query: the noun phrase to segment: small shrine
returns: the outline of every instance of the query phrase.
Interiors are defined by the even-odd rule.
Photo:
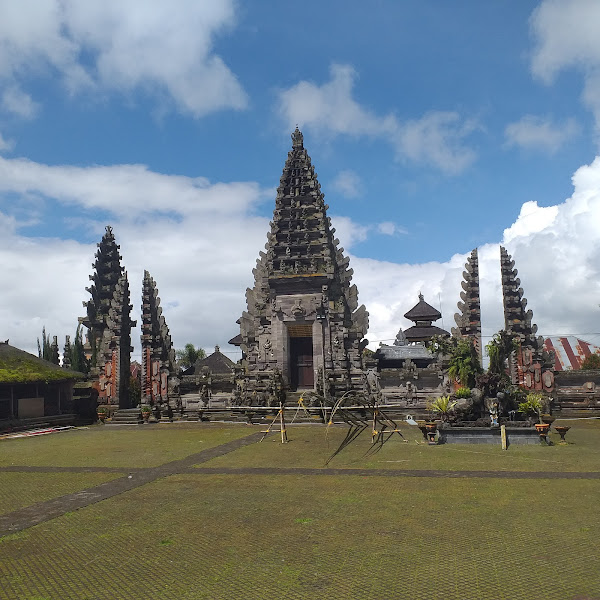
[[[427,400],[449,393],[450,387],[441,356],[436,356],[428,349],[427,344],[434,336],[449,337],[450,333],[432,324],[442,317],[441,313],[425,301],[423,295],[419,293],[419,302],[403,316],[414,322],[414,326],[398,333],[392,346],[381,344],[374,356],[377,365],[378,383],[384,404],[395,404],[402,408],[424,410]]]

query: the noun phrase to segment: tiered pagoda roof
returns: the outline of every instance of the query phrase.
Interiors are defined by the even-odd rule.
[[[408,342],[425,341],[429,340],[434,336],[439,336],[448,337],[450,334],[446,331],[431,324],[442,317],[441,313],[436,309],[424,301],[424,296],[420,293],[418,303],[403,316],[416,324],[403,332],[404,336]]]
[[[303,134],[296,128],[292,135],[292,149],[288,154],[277,191],[276,204],[266,247],[267,253],[261,253],[259,270],[264,270],[269,286],[278,289],[293,290],[299,280],[310,278],[314,287],[337,281],[343,286],[348,284],[354,272],[348,267],[350,258],[343,256],[343,248],[338,248],[339,242],[334,236],[336,230],[331,227],[331,219],[325,215],[328,208],[309,155],[303,145]]]
[[[291,336],[311,335],[309,326],[316,318],[315,311],[321,311],[319,318],[326,318],[331,334],[326,353],[327,369],[339,370],[339,378],[353,378],[352,369],[361,369],[362,361],[359,346],[368,328],[368,314],[364,306],[359,307],[356,286],[350,284],[353,271],[349,267],[349,258],[345,256],[326,212],[328,208],[309,155],[304,147],[302,132],[297,128],[292,134],[292,148],[287,157],[278,187],[273,218],[265,247],[266,252],[261,252],[254,271],[255,287],[246,291],[247,307],[240,320],[241,337],[232,339],[231,343],[239,344],[247,357],[250,371],[266,371],[284,366],[285,358],[268,347],[274,343],[283,353],[281,333],[272,333],[271,325],[274,321],[301,320],[306,324],[288,330]],[[278,298],[294,298],[292,306],[287,306],[288,300],[278,304]],[[259,349],[259,344],[265,344],[264,351]]]

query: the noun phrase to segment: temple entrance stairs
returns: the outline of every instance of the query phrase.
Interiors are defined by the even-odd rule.
[[[143,420],[141,416],[140,408],[123,409],[120,409],[113,414],[111,419],[110,424],[118,424],[122,425],[129,424],[135,425],[143,423]]]

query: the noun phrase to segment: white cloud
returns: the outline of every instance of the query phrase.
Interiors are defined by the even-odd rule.
[[[396,144],[400,155],[416,162],[429,163],[435,165],[448,174],[457,174],[465,170],[476,158],[475,152],[464,145],[464,139],[478,127],[473,119],[462,122],[457,112],[429,112],[420,119],[408,121],[398,129]]]
[[[576,68],[582,71],[584,78],[583,100],[595,114],[597,125],[600,126],[600,39],[598,35],[598,24],[600,20],[600,4],[594,0],[544,0],[532,14],[530,22],[535,41],[531,66],[534,74],[547,84],[551,83],[562,69]]]
[[[74,204],[90,210],[104,209],[120,217],[144,219],[145,215],[149,217],[156,213],[169,213],[181,216],[187,215],[226,214],[234,210],[245,211],[262,198],[264,194],[255,183],[210,184],[207,179],[163,174],[150,171],[145,165],[125,165],[82,167],[65,166],[53,167],[23,159],[5,159],[0,156],[0,192],[9,191],[21,194],[52,198],[66,204]]]
[[[337,190],[344,196],[348,198],[355,198],[360,197],[363,193],[363,186],[362,181],[358,174],[351,170],[344,170],[338,173],[332,184],[333,189]]]
[[[555,123],[550,119],[532,115],[525,115],[519,121],[508,124],[505,130],[506,142],[508,146],[516,146],[526,150],[537,150],[552,154],[559,150],[564,143],[572,138],[578,133],[579,129],[574,119],[567,119],[563,124]]]
[[[256,217],[252,209],[263,193],[256,183],[209,183],[204,180],[162,175],[134,165],[80,169],[49,167],[28,161],[3,159],[0,175],[4,193],[37,195],[39,212],[54,210],[56,202],[84,207],[103,207],[108,211],[129,276],[135,313],[139,314],[142,273],[147,268],[157,282],[164,312],[177,347],[189,342],[211,349],[217,343],[228,352],[226,341],[239,332],[235,322],[245,308],[244,290],[252,283],[252,268],[266,240],[268,219]],[[506,229],[502,242],[515,259],[524,291],[542,335],[575,333],[594,342],[585,332],[598,332],[600,279],[600,157],[574,174],[574,194],[562,204],[543,208],[532,202],[524,204],[516,222]],[[85,291],[96,245],[51,238],[28,238],[20,234],[20,221],[5,209],[0,211],[0,338],[32,351],[44,324],[51,335],[74,334],[77,316],[83,315],[82,301],[90,297]],[[417,301],[419,291],[431,305],[442,308],[444,329],[453,327],[466,253],[441,262],[403,264],[350,256],[360,299],[370,312],[370,341],[393,340],[399,328],[411,325],[402,317]],[[484,336],[490,336],[503,325],[498,244],[486,244],[479,249]],[[356,224],[346,216],[332,217],[341,245],[349,249],[375,227]],[[130,207],[123,211],[111,198],[115,194],[122,202],[132,193],[143,218],[138,219]],[[176,219],[164,214],[155,187],[166,201],[172,200]],[[90,221],[77,224],[91,229],[99,242],[104,223]],[[139,327],[133,334],[138,349]],[[84,187],[97,187],[92,196]]]
[[[242,109],[247,105],[247,97],[236,77],[213,49],[213,40],[217,34],[234,25],[235,20],[233,0],[183,0],[175,6],[165,2],[107,0],[101,3],[80,2],[76,0],[51,0],[41,3],[34,0],[23,0],[17,3],[4,2],[0,6],[0,84],[3,79],[10,92],[8,99],[4,97],[4,108],[18,113],[22,106],[10,100],[27,94],[22,90],[23,82],[31,72],[40,75],[57,73],[70,93],[86,90],[128,93],[137,90],[149,92],[158,98],[169,97],[179,111],[198,117],[222,108]],[[30,111],[36,105],[29,99]]]
[[[600,310],[599,305],[600,293],[600,156],[591,164],[580,168],[573,177],[574,194],[563,203],[541,208],[534,202],[525,202],[516,221],[505,230],[502,243],[515,260],[528,306],[534,313],[534,322],[539,326],[539,335],[575,334],[596,344],[600,341]],[[352,257],[351,264],[355,271],[354,282],[358,286],[361,302],[365,303],[370,313],[370,326],[368,337],[376,348],[378,341],[393,340],[400,327],[405,328],[412,325],[402,317],[417,301],[418,292],[422,291],[427,302],[441,309],[444,329],[453,327],[464,263],[468,256],[464,255],[454,255],[449,261],[410,265]],[[481,302],[484,344],[503,326],[503,314],[500,279],[499,244],[491,243],[479,248]]]
[[[559,206],[539,207],[536,201],[528,201],[522,205],[517,221],[508,228],[504,230],[503,239],[504,243],[509,243],[521,237],[525,237],[545,231],[552,226],[559,213]]]
[[[6,88],[2,94],[1,105],[4,110],[23,118],[28,119],[35,117],[39,110],[39,104],[35,103],[30,96],[14,85]]]
[[[572,196],[559,205],[542,208],[533,203],[525,203],[515,224],[505,231],[504,240],[508,251],[513,254],[525,294],[534,313],[534,321],[540,326],[540,333],[547,335],[575,333],[586,339],[585,333],[591,332],[598,334],[600,319],[598,300],[600,296],[600,233],[597,226],[600,221],[600,158],[596,158],[592,164],[581,167],[573,176],[574,192]]]
[[[74,334],[78,317],[83,314],[82,301],[90,298],[85,289],[96,249],[94,244],[83,244],[70,240],[25,237],[20,233],[21,219],[8,213],[12,206],[30,205],[30,196],[35,200],[32,211],[52,212],[58,204],[93,210],[90,214],[98,215],[98,208],[105,209],[108,215],[104,223],[75,216],[72,224],[91,232],[99,242],[107,222],[113,226],[129,278],[135,314],[139,312],[141,284],[144,269],[148,269],[157,282],[165,315],[176,346],[191,342],[211,349],[218,342],[227,352],[226,341],[239,332],[235,321],[245,308],[244,291],[251,284],[254,262],[266,240],[268,219],[255,216],[254,207],[264,194],[256,183],[225,183],[209,184],[206,180],[162,175],[136,165],[86,168],[53,167],[19,159],[0,159],[0,276],[2,283],[0,294],[0,337],[28,350],[35,350],[35,341],[44,324],[50,334]],[[135,346],[139,349],[139,329],[133,333]],[[2,194],[11,199],[2,207]],[[14,202],[15,195],[24,201]]]
[[[0,152],[9,151],[11,151],[14,147],[14,141],[12,140],[8,140],[3,137],[1,133],[0,135]]]
[[[475,152],[465,145],[465,139],[477,128],[474,120],[462,120],[458,113],[447,111],[432,111],[419,118],[402,122],[393,113],[378,115],[363,106],[353,98],[353,89],[357,73],[351,65],[332,64],[330,71],[331,77],[329,81],[321,85],[308,81],[302,81],[279,93],[279,112],[289,129],[298,124],[328,135],[344,135],[382,139],[392,146],[398,159],[432,165],[448,174],[456,174],[465,170],[476,158]]]
[[[385,235],[392,236],[399,234],[406,234],[407,232],[405,228],[401,227],[396,224],[392,222],[386,221],[387,222],[382,222],[377,225],[377,229],[378,233]]]
[[[331,218],[332,224],[335,228],[334,237],[337,237],[340,241],[341,245],[348,251],[355,243],[367,240],[370,226],[358,224],[348,217],[336,215],[332,215]]]

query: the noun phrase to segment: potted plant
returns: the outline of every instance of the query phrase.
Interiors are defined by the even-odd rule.
[[[518,412],[531,415],[536,415],[538,421],[535,425],[536,429],[540,435],[540,437],[544,437],[547,435],[550,428],[550,424],[544,422],[542,418],[542,412],[547,408],[547,402],[542,393],[536,392],[530,392],[527,396],[525,401],[518,404]]]
[[[151,406],[145,404],[141,406],[141,411],[142,417],[145,422],[149,422],[148,421],[151,415]]]
[[[428,410],[435,413],[439,414],[442,421],[447,422],[450,414],[453,410],[457,403],[455,400],[451,400],[450,396],[441,396],[434,399],[429,399],[427,405]]]
[[[106,407],[100,406],[98,407],[97,408],[97,414],[98,420],[102,423],[104,423],[107,417],[108,412],[107,411]]]

